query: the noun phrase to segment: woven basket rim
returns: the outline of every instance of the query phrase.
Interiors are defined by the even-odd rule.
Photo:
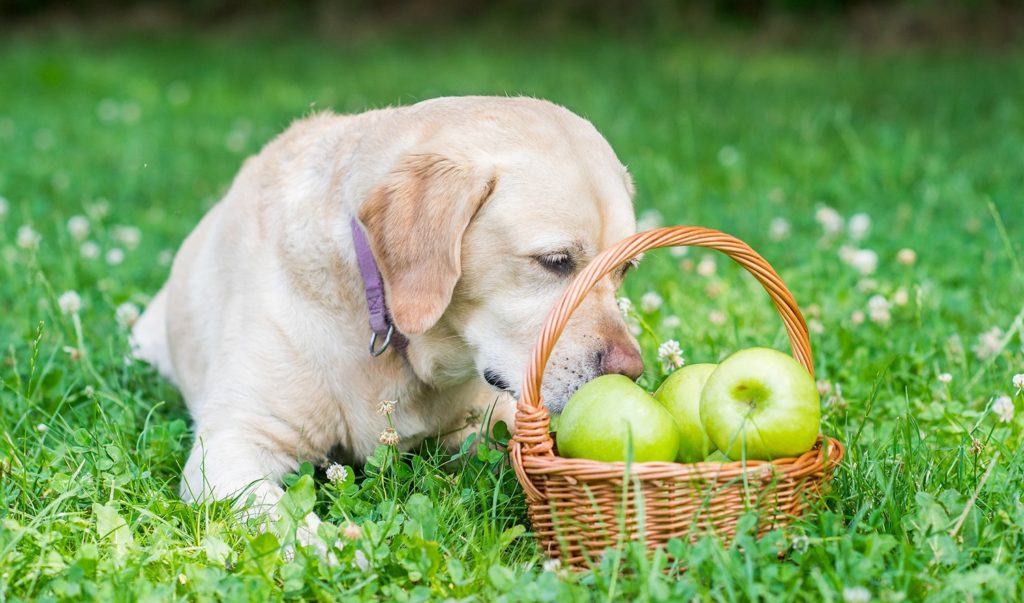
[[[580,482],[609,480],[606,474],[610,470],[617,471],[619,479],[628,472],[631,479],[648,480],[668,479],[675,480],[727,480],[745,475],[761,478],[800,479],[823,468],[834,468],[845,454],[845,446],[835,437],[821,436],[812,449],[796,457],[788,457],[770,460],[748,460],[744,461],[683,463],[675,462],[643,462],[635,463],[598,461],[589,459],[534,455],[523,457],[521,462],[529,474],[537,475],[570,477]]]

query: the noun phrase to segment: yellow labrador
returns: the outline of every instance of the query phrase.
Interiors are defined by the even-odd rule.
[[[606,141],[589,122],[550,102],[526,98],[459,97],[346,116],[324,113],[299,121],[245,163],[225,197],[202,220],[177,253],[169,279],[137,323],[133,335],[137,355],[155,366],[181,389],[195,423],[195,445],[184,469],[181,494],[186,501],[254,494],[259,502],[270,505],[281,496],[280,479],[303,459],[360,462],[375,448],[389,420],[377,411],[381,400],[398,401],[392,418],[400,447],[407,450],[430,436],[465,432],[466,417],[498,401],[494,416],[513,425],[513,400],[543,319],[575,273],[602,249],[634,231],[631,178]],[[577,311],[548,365],[542,393],[549,407],[558,411],[581,384],[602,373],[621,373],[636,378],[643,369],[638,350],[613,300],[621,274],[602,283]],[[386,302],[384,317],[393,339],[378,357],[367,348],[372,335],[377,353],[389,334],[371,331],[369,305]],[[375,274],[384,290],[371,292]]]

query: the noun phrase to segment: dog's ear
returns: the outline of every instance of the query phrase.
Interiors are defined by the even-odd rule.
[[[473,217],[494,188],[495,177],[492,171],[481,169],[470,163],[430,153],[405,156],[380,185],[372,190],[359,211],[359,217],[369,236],[370,244],[383,278],[386,298],[393,322],[399,331],[408,334],[422,333],[434,325],[448,306],[461,271],[461,248],[463,235]]]

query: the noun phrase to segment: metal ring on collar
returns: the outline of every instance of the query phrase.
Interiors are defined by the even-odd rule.
[[[369,345],[369,351],[372,357],[380,356],[390,345],[394,331],[394,325],[389,325],[383,341],[379,349],[375,349],[378,333],[376,332],[372,333]]]

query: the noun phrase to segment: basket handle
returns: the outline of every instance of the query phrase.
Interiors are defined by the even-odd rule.
[[[720,231],[699,227],[676,226],[655,229],[638,233],[624,239],[597,255],[573,281],[547,316],[527,366],[521,396],[516,407],[516,434],[511,444],[513,457],[524,455],[552,455],[553,441],[549,433],[550,416],[543,404],[540,388],[544,370],[553,349],[574,311],[593,287],[603,278],[623,263],[645,251],[657,248],[675,246],[695,246],[713,249],[723,252],[751,273],[764,287],[782,318],[790,340],[793,356],[814,376],[814,371],[808,332],[805,320],[794,298],[780,277],[766,260],[742,241]]]

